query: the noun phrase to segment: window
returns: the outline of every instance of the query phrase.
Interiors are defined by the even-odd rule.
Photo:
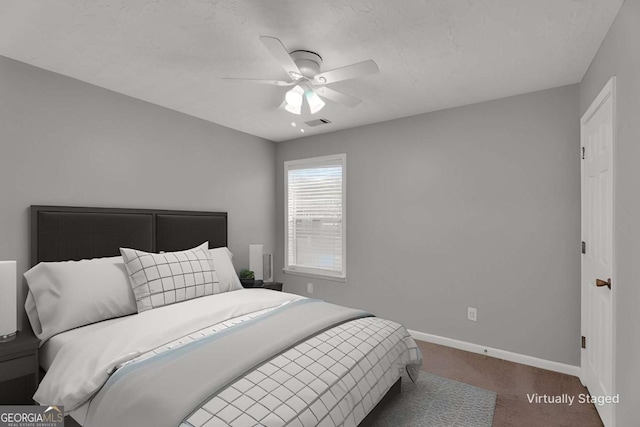
[[[335,155],[285,162],[285,272],[341,279],[346,279],[346,220],[345,210],[346,180],[346,154]]]

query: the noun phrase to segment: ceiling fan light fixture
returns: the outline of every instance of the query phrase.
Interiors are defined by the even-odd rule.
[[[285,109],[290,112],[294,114],[300,115],[303,101],[304,89],[297,84],[295,87],[287,92],[285,96],[286,106],[285,104]]]
[[[325,105],[325,102],[310,88],[305,92],[305,96],[309,105],[311,115],[314,114],[321,110]]]
[[[285,107],[286,110],[293,114],[300,115],[301,113],[301,107],[297,107],[291,104],[286,104]]]

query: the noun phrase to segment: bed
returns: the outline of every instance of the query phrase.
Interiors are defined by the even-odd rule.
[[[404,327],[395,322],[375,317],[369,313],[287,293],[261,289],[243,289],[237,280],[227,247],[227,213],[132,209],[31,206],[31,270],[25,274],[30,288],[26,309],[35,333],[41,338],[40,361],[45,374],[33,399],[45,405],[64,405],[68,425],[94,427],[119,425],[183,427],[242,426],[344,426],[367,425],[372,413],[389,395],[399,392],[401,375],[416,379],[422,362],[420,351]],[[191,256],[191,264],[213,267],[212,282],[203,281],[204,285],[153,292],[149,277],[134,274],[131,265],[140,265],[139,259],[174,259]],[[139,279],[147,286],[123,286]]]

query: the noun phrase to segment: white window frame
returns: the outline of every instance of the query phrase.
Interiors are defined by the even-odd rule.
[[[347,174],[346,153],[333,155],[324,156],[288,161],[284,161],[284,265],[283,272],[289,274],[298,275],[336,281],[346,282],[346,242],[347,238],[346,217],[347,213],[346,208],[346,188]],[[288,209],[289,205],[288,180],[288,173],[290,169],[302,169],[301,166],[307,166],[311,168],[336,160],[342,162],[342,264],[340,272],[315,268],[304,267],[293,265],[289,265]]]

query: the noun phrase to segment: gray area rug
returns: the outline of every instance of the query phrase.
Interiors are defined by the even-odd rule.
[[[390,400],[374,423],[374,427],[400,426],[459,427],[491,427],[492,423],[496,400],[496,393],[460,382],[444,378],[422,371],[417,382],[413,384],[407,377],[403,377],[401,394]]]

